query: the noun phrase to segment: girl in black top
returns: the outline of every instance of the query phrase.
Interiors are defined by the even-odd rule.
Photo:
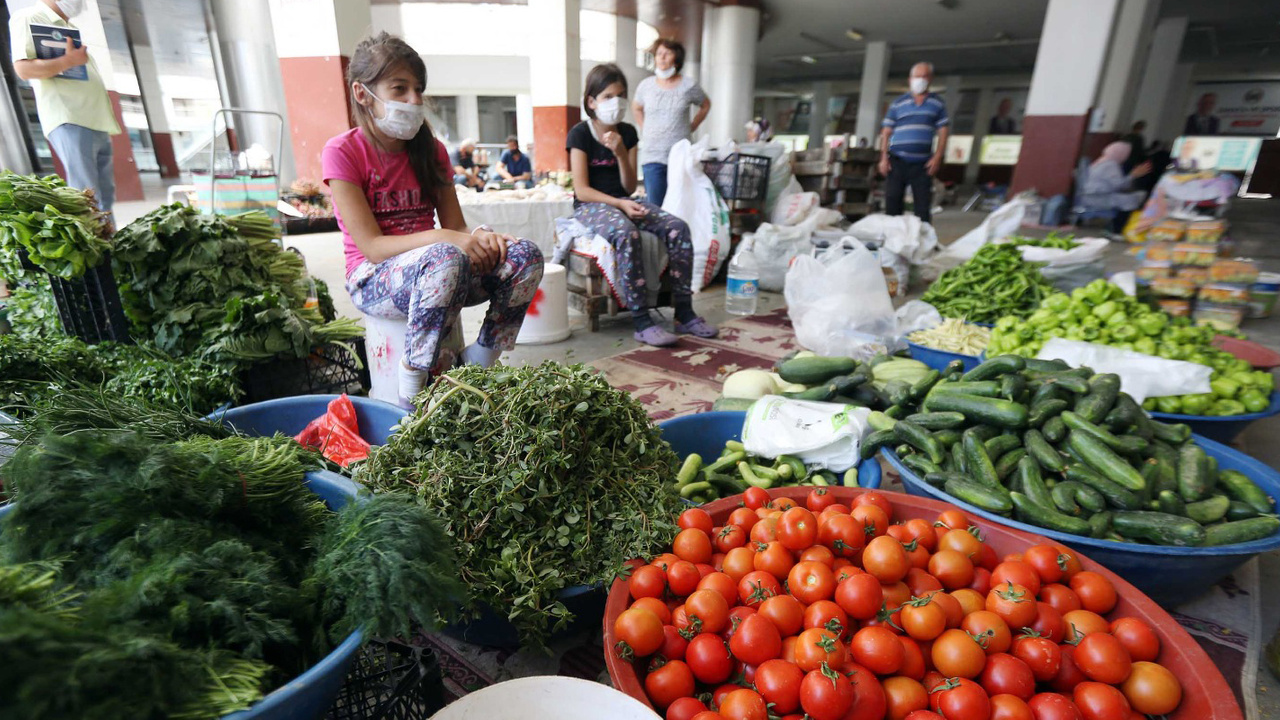
[[[588,118],[571,129],[566,139],[575,190],[575,218],[614,246],[622,286],[618,290],[632,313],[636,341],[657,346],[669,346],[679,341],[676,335],[655,324],[646,305],[646,292],[640,245],[640,231],[651,232],[665,243],[668,254],[667,273],[672,283],[676,333],[714,338],[718,330],[695,313],[692,306],[693,251],[688,224],[655,205],[630,199],[637,186],[636,161],[638,136],[634,126],[621,122],[626,109],[627,81],[620,68],[611,63],[594,67],[586,79],[583,106]]]

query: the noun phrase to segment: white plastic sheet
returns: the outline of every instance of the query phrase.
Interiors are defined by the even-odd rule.
[[[1060,359],[1075,367],[1086,366],[1099,373],[1115,373],[1121,378],[1121,389],[1139,403],[1150,397],[1204,393],[1210,392],[1209,380],[1213,370],[1207,366],[1189,362],[1170,360],[1122,349],[1097,344],[1054,338],[1047,341],[1036,357],[1045,360]]]
[[[794,400],[770,394],[755,402],[747,413],[742,433],[743,443],[747,452],[764,457],[776,457],[782,454],[794,455],[811,467],[826,469],[839,474],[858,464],[860,443],[867,428],[868,408],[820,402]]]

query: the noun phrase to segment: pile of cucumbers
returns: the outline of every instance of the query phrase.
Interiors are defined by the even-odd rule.
[[[828,402],[873,408],[887,408],[919,382],[936,380],[940,375],[922,362],[913,359],[880,354],[864,362],[847,357],[821,356],[801,350],[779,360],[773,368],[780,383],[776,394],[793,399]],[[759,396],[748,398],[722,397],[714,403],[712,410],[747,411]]]
[[[675,481],[676,491],[686,500],[700,504],[742,493],[752,486],[764,489],[789,486],[858,486],[858,468],[854,466],[841,475],[828,470],[811,470],[797,457],[785,455],[770,459],[747,453],[742,442],[729,440],[719,457],[708,463],[696,452],[685,457]]]
[[[907,399],[869,417],[873,431],[863,440],[862,457],[869,458],[882,448],[897,455],[904,465],[931,485],[984,510],[1057,531],[1107,540],[1177,546],[1219,546],[1265,538],[1280,530],[1273,499],[1243,473],[1218,469],[1217,461],[1191,440],[1190,427],[1153,421],[1129,395],[1120,391],[1120,377],[1054,362],[1002,354],[965,373],[959,360],[950,364],[932,384],[912,387]]]

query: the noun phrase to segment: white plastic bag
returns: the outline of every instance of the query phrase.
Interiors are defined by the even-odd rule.
[[[811,249],[810,234],[804,227],[783,227],[764,222],[755,233],[744,236],[744,244],[748,242],[759,267],[759,288],[777,293],[783,290],[787,271],[793,259],[799,255],[808,253]]]
[[[708,140],[704,138],[694,145],[682,139],[671,150],[668,160],[668,190],[662,209],[689,224],[694,252],[692,288],[695,293],[711,282],[730,252],[730,223],[728,206],[703,171],[701,160],[708,147]]]
[[[874,254],[850,237],[818,258],[802,255],[795,258],[786,276],[784,291],[789,315],[799,341],[805,348],[823,356],[844,356],[867,359],[878,353],[895,349],[901,342],[896,336],[896,323],[893,306],[879,261]]]
[[[991,212],[980,225],[967,233],[958,240],[945,248],[928,262],[924,276],[928,279],[936,279],[941,273],[958,266],[969,260],[985,245],[1018,232],[1028,208],[1035,202],[1033,194],[1020,194]]]
[[[922,222],[919,218],[913,215],[891,216],[880,214],[873,214],[860,219],[851,226],[848,231],[850,235],[864,242],[876,242],[882,249],[886,249],[914,264],[922,264],[937,250],[938,244],[936,232],[931,224]]]
[[[1023,261],[1048,263],[1041,269],[1041,274],[1053,284],[1056,289],[1062,292],[1068,292],[1103,277],[1105,272],[1105,254],[1110,243],[1105,238],[1084,238],[1076,241],[1078,245],[1068,250],[1035,246],[1020,246]]]
[[[768,395],[755,402],[747,413],[742,432],[743,443],[747,452],[764,457],[776,457],[782,454],[794,455],[810,467],[830,470],[839,474],[858,464],[861,439],[867,428],[868,408],[830,403],[794,400],[774,395]]]
[[[794,226],[799,224],[818,206],[820,198],[817,193],[809,192],[799,192],[784,195],[775,206],[770,216],[771,223],[780,226]]]
[[[1037,355],[1039,359],[1060,359],[1075,367],[1086,366],[1099,373],[1113,373],[1120,376],[1122,390],[1140,404],[1148,397],[1205,393],[1211,392],[1209,379],[1213,371],[1210,367],[1196,363],[1170,360],[1103,345],[1053,338],[1045,344]]]

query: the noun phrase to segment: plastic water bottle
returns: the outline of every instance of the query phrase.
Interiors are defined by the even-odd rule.
[[[728,270],[725,308],[727,313],[744,316],[755,314],[758,300],[759,276],[759,267],[749,242],[740,245],[738,252],[732,257]]]

